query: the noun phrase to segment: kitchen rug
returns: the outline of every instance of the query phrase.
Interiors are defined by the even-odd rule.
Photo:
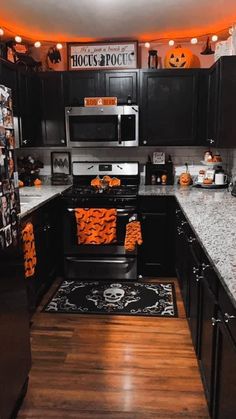
[[[64,280],[43,311],[54,313],[96,314],[134,315],[168,317],[177,317],[177,310],[174,283],[157,283],[121,282],[86,282],[70,280]]]

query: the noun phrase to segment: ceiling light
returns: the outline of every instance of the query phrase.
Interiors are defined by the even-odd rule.
[[[169,46],[174,46],[175,42],[174,40],[170,40],[169,42]]]
[[[17,43],[21,43],[22,42],[22,38],[19,36],[15,36],[15,40]]]
[[[63,48],[62,44],[61,43],[57,43],[56,46],[57,49],[59,50]]]
[[[211,39],[212,39],[213,42],[216,42],[218,40],[218,36],[217,35],[213,35]]]
[[[0,36],[3,36],[4,35],[4,31],[1,27],[0,29]]]
[[[151,43],[147,42],[144,44],[145,48],[150,48],[150,44]]]
[[[35,47],[37,48],[41,47],[41,42],[40,41],[36,41],[34,44]]]
[[[198,39],[196,38],[192,38],[190,42],[192,43],[190,44],[197,44],[198,43]]]

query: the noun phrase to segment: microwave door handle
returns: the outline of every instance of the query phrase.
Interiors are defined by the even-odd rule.
[[[120,144],[122,143],[121,134],[121,114],[119,114],[117,115],[118,121],[117,131],[118,137],[118,143]]]

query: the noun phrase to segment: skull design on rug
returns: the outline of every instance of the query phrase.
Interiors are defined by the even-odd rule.
[[[92,301],[98,309],[105,309],[109,312],[119,309],[120,310],[124,309],[127,305],[133,302],[136,302],[140,300],[139,291],[133,290],[126,284],[114,283],[110,283],[112,284],[107,284],[101,285],[92,289],[90,294],[86,296],[87,300]]]

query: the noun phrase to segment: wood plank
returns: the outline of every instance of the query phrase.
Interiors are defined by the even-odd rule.
[[[54,418],[72,419],[126,419],[209,418],[195,355],[177,281],[175,279],[179,318],[169,318],[102,315],[76,315],[44,313],[40,311],[58,285],[54,284],[33,318],[33,324],[31,332],[33,361],[28,392],[17,418],[24,419]]]

